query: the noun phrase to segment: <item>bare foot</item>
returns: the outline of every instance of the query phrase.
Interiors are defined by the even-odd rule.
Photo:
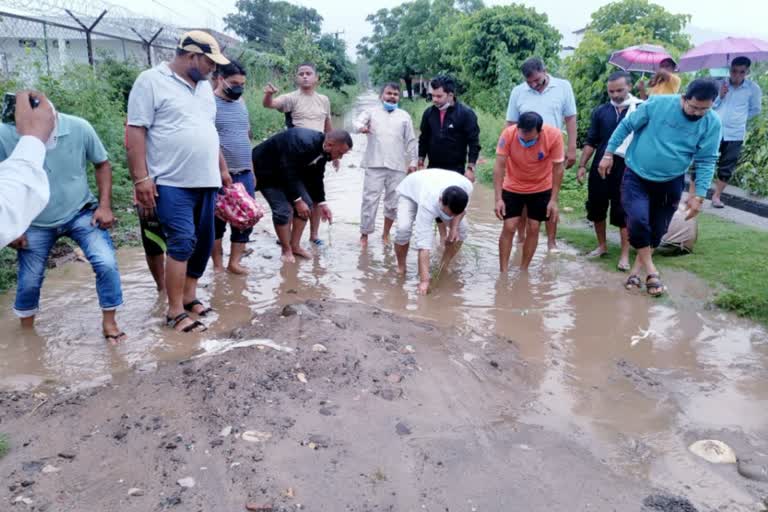
[[[382,235],[382,241],[385,245],[389,245],[391,242],[390,235],[387,233]]]
[[[285,263],[295,263],[295,258],[292,252],[287,252],[289,253],[282,253],[281,258],[284,264]]]
[[[397,271],[397,275],[401,277],[404,277],[406,274],[406,267],[404,266],[400,266],[398,265]]]
[[[227,271],[233,274],[240,275],[244,275],[248,274],[248,269],[244,267],[238,263],[232,262],[230,262],[227,268]]]
[[[121,331],[116,322],[103,322],[102,326],[104,338],[112,345],[116,345],[126,340],[128,335]]]
[[[225,267],[222,265],[214,265],[214,272],[216,273],[220,273],[225,271]]]
[[[551,253],[559,253],[560,251],[556,243],[557,242],[548,242],[548,252]]]
[[[308,259],[312,259],[312,254],[301,247],[293,247],[292,250],[294,255],[297,256]]]
[[[367,234],[363,234],[360,238],[360,243],[363,248],[366,248],[368,245],[368,236]]]

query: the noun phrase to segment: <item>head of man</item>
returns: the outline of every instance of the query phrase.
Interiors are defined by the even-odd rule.
[[[526,60],[521,67],[521,71],[529,87],[539,92],[543,92],[546,89],[549,79],[544,63],[541,58],[533,57]]]
[[[391,82],[386,84],[381,88],[380,97],[385,109],[392,111],[396,109],[400,98],[400,85],[394,82]]]
[[[521,145],[526,148],[533,146],[537,141],[543,126],[543,119],[537,112],[526,112],[520,115],[517,126],[518,134],[518,140]]]
[[[729,77],[730,75],[730,81],[732,85],[739,86],[742,84],[749,74],[751,66],[751,60],[747,57],[740,56],[733,59],[730,66]]]
[[[218,44],[214,37],[203,31],[191,31],[182,35],[179,41],[174,62],[175,71],[179,72],[195,83],[210,78],[218,65],[227,65],[230,61],[221,52]]]
[[[456,92],[456,83],[453,78],[445,75],[441,75],[433,79],[430,84],[432,91],[432,103],[440,110],[445,110],[449,107],[454,104]]]
[[[231,101],[235,101],[239,99],[243,93],[246,82],[246,77],[247,73],[240,63],[232,59],[229,64],[218,67],[216,74],[216,92],[221,96]]]
[[[339,159],[353,147],[352,139],[349,133],[345,130],[335,129],[327,133],[323,145],[323,150],[326,154],[329,160],[333,161]]]
[[[719,93],[717,85],[713,79],[701,78],[703,79],[697,79],[690,83],[685,93],[681,99],[681,103],[684,116],[690,121],[695,122],[701,120],[711,109]]]
[[[315,89],[319,79],[318,78],[316,67],[313,63],[306,62],[298,65],[296,72],[296,82],[298,87],[305,92],[309,92]]]
[[[625,102],[629,100],[631,87],[631,76],[626,71],[616,71],[609,76],[607,83],[607,91],[612,104],[617,107],[624,106]]]
[[[461,187],[455,186],[451,186],[442,191],[440,200],[442,212],[448,217],[459,215],[465,211],[469,200],[469,196]]]
[[[659,69],[666,72],[671,73],[675,72],[677,67],[677,63],[671,58],[664,58],[659,64]]]

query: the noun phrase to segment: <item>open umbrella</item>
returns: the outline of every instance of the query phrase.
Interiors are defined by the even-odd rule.
[[[630,47],[614,52],[608,62],[626,71],[647,72],[652,73],[658,70],[660,62],[671,57],[667,51],[661,46],[646,44]]]
[[[754,62],[768,60],[768,42],[755,38],[725,37],[727,38],[706,42],[692,49],[681,57],[679,65],[679,71],[695,71],[703,69],[729,67],[732,60],[737,57],[746,56]]]

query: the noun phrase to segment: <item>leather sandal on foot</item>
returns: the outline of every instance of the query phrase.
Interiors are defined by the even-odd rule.
[[[111,343],[116,344],[120,342],[122,338],[127,336],[125,332],[120,332],[116,334],[109,334],[103,333],[105,340]]]
[[[662,282],[658,273],[648,274],[646,278],[646,289],[647,293],[653,297],[659,297],[663,295],[666,291],[666,287]]]
[[[213,309],[209,307],[198,313],[194,313],[194,307],[199,305],[203,306],[202,302],[196,299],[191,302],[182,306],[187,311],[196,314],[201,317],[205,317],[209,313],[213,311]]]
[[[629,264],[627,263],[623,263],[619,262],[617,265],[617,269],[622,272],[626,272],[630,270],[631,268]]]
[[[196,332],[203,332],[207,330],[207,328],[204,324],[197,320],[196,320],[190,324],[182,329],[181,332],[185,333]],[[190,318],[187,313],[182,313],[173,318],[166,316],[166,324],[170,327],[175,330],[179,323],[186,319]]]
[[[625,283],[625,289],[630,290],[633,288],[642,289],[642,283],[638,275],[633,274],[629,276]]]

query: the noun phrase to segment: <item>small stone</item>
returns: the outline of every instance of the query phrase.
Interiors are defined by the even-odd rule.
[[[392,401],[402,396],[402,389],[385,389],[381,391],[380,396],[384,399],[388,401]]]
[[[394,373],[393,374],[389,374],[387,377],[388,382],[392,384],[396,384],[400,383],[403,379],[402,375]]]
[[[144,491],[142,489],[138,488],[130,488],[128,491],[127,495],[130,497],[135,497],[142,496],[144,495]]]
[[[319,413],[324,416],[331,416],[335,415],[333,409],[328,407],[324,407],[319,410]]]
[[[327,448],[330,444],[330,440],[327,436],[319,435],[311,435],[309,438],[309,446],[314,445],[314,449],[321,448]]]
[[[58,455],[60,457],[68,460],[72,460],[76,458],[76,454],[73,452],[69,451],[59,452]]]
[[[42,473],[45,474],[49,474],[59,472],[61,469],[52,465],[48,464],[49,465],[45,465],[42,469]]]
[[[173,496],[166,498],[164,502],[161,506],[165,507],[176,506],[181,504],[182,502],[181,498],[178,496]]]
[[[395,427],[397,435],[405,436],[410,435],[412,432],[410,428],[404,423],[402,422],[398,422]]]
[[[270,504],[267,504],[247,503],[246,506],[246,510],[253,512],[272,512],[274,507]]]
[[[221,437],[228,437],[231,433],[233,429],[232,425],[224,427],[221,431],[220,434]]]
[[[15,503],[22,503],[28,506],[30,506],[34,503],[32,499],[24,497],[25,496],[19,496],[12,502]]]
[[[185,478],[178,479],[177,484],[183,488],[190,488],[194,487],[196,482],[195,482],[194,478],[190,477],[185,477]]]
[[[294,498],[295,496],[295,494],[293,488],[288,488],[282,492],[282,495],[287,498]]]
[[[494,368],[498,369],[499,367],[499,363],[497,361],[493,360],[491,360],[490,363],[490,365]]]
[[[323,345],[318,343],[319,344],[314,344],[312,347],[312,351],[315,352],[327,352],[328,349]]]
[[[241,434],[241,439],[248,442],[257,443],[265,442],[271,438],[273,435],[267,432],[253,431],[246,431]]]
[[[169,450],[173,450],[177,448],[178,447],[177,444],[173,443],[168,443],[165,445],[165,449]]]
[[[401,353],[406,354],[410,354],[415,353],[415,349],[410,345],[406,345],[401,349]]]
[[[309,383],[305,374],[301,372],[300,372],[296,374],[296,377],[301,383],[305,384]]]
[[[21,482],[21,486],[24,488],[30,487],[31,486],[35,484],[35,481],[33,480],[24,480]]]
[[[709,462],[717,464],[728,463],[736,464],[737,460],[736,456],[731,447],[720,441],[716,440],[700,440],[689,446],[689,450],[696,455],[703,458]]]

